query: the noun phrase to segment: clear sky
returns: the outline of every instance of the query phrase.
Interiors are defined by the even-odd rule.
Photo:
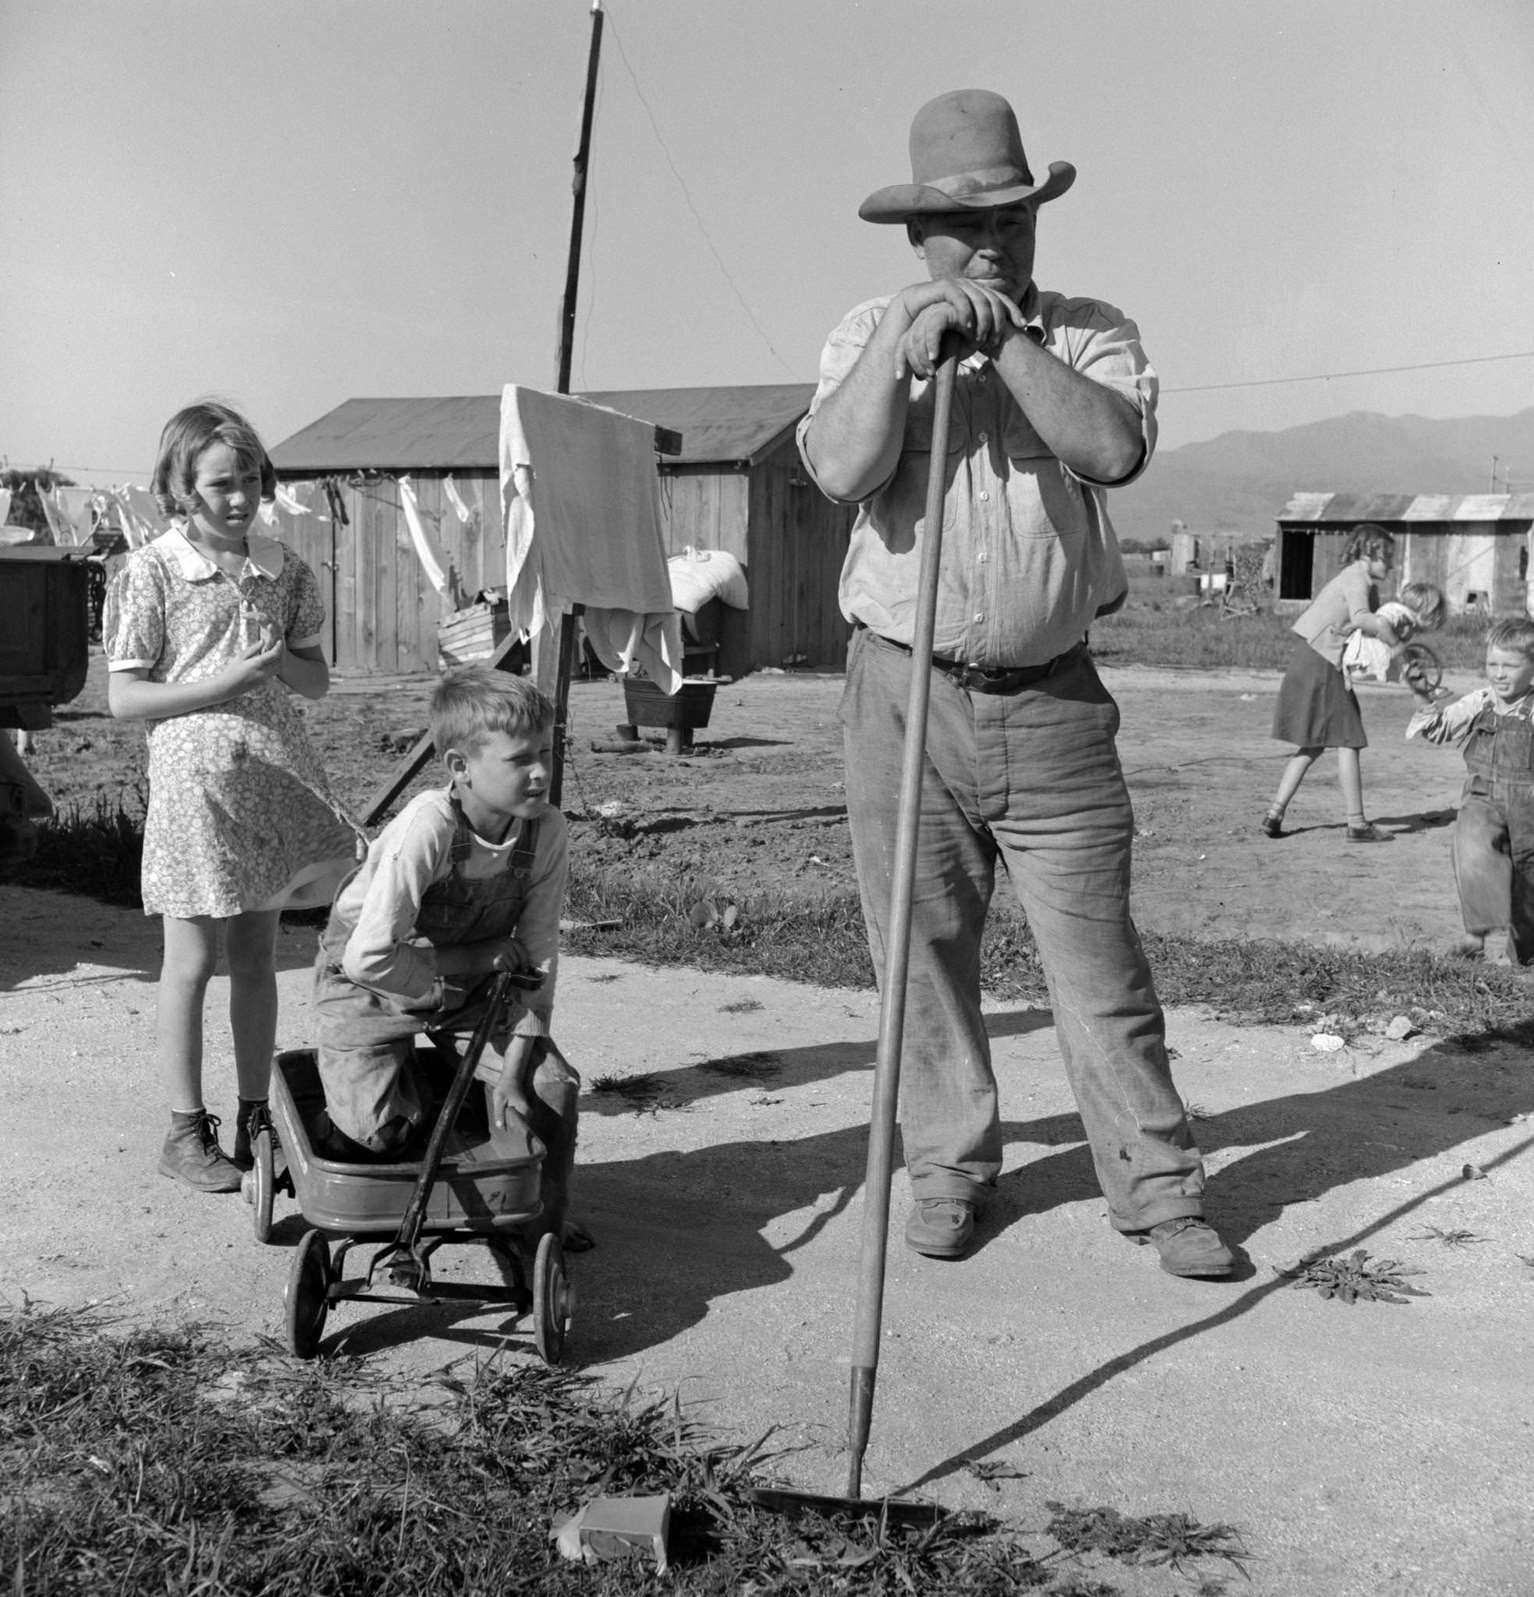
[[[1513,413],[1534,403],[1534,10],[1522,0],[607,0],[572,382],[577,389],[812,381],[823,335],[847,307],[920,276],[900,229],[860,223],[855,209],[872,188],[909,180],[906,134],[916,106],[949,87],[991,87],[1014,101],[1035,172],[1062,158],[1080,168],[1076,188],[1041,213],[1038,278],[1044,286],[1106,298],[1135,316],[1163,381],[1162,447],[1361,410],[1441,416]],[[0,0],[0,453],[12,466],[54,462],[87,483],[146,479],[161,424],[183,402],[213,392],[243,405],[272,445],[350,396],[491,393],[507,381],[552,388],[571,214],[570,183],[591,30],[588,0]]]

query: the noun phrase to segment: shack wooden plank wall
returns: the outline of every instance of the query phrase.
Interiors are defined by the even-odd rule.
[[[1444,592],[1451,614],[1474,613],[1515,614],[1528,613],[1531,546],[1534,535],[1526,523],[1514,521],[1486,522],[1463,521],[1385,525],[1396,537],[1395,585],[1416,581],[1434,584]],[[1278,535],[1278,558],[1283,587],[1280,599],[1285,610],[1303,607],[1340,569],[1354,529],[1313,525],[1281,526]],[[1307,544],[1309,548],[1308,582],[1302,582]]]

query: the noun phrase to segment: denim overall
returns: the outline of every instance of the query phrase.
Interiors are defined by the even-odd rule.
[[[375,1155],[401,1151],[444,1093],[450,1073],[430,1068],[430,1056],[417,1056],[414,1039],[424,1032],[451,1063],[451,1038],[471,1033],[484,1013],[490,982],[487,976],[458,1008],[410,1008],[348,980],[340,965],[345,945],[355,927],[333,914],[321,938],[316,965],[315,1005],[319,1034],[318,1063],[331,1123],[348,1139]],[[528,823],[503,872],[477,881],[461,874],[473,848],[471,829],[455,801],[456,824],[449,875],[425,890],[415,925],[415,936],[439,948],[514,936],[526,897],[537,845],[538,823]],[[551,1230],[562,1225],[576,1138],[576,1106],[581,1078],[546,1037],[531,1052],[531,1080],[521,1084],[530,1106],[524,1130],[491,1128],[492,1157],[518,1157],[544,1143],[543,1202]],[[491,1035],[476,1074],[489,1085],[500,1078],[505,1051],[519,1014],[514,1007]]]
[[[1526,713],[1499,714],[1489,705],[1476,716],[1463,747],[1469,773],[1452,835],[1452,858],[1466,931],[1479,937],[1506,928],[1509,935],[1509,952],[1516,965],[1534,964],[1534,725]]]

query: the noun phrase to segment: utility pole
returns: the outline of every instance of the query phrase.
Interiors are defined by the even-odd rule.
[[[560,316],[555,392],[569,394],[583,226],[590,158],[591,136],[598,77],[603,21],[601,0],[592,0],[590,40],[578,146],[574,158],[572,218],[565,287]],[[554,732],[549,802],[557,808],[561,800],[568,734],[567,696],[574,671],[577,625],[582,608],[578,604],[558,618],[552,673],[544,662],[542,649],[535,643],[534,674],[540,686],[553,688],[552,696],[559,716]]]

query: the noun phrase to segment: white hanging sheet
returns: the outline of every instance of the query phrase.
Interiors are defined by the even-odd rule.
[[[438,594],[451,608],[450,584],[447,572],[447,561],[424,525],[412,482],[408,475],[402,475],[397,481],[409,533],[417,556],[428,581]]]
[[[681,687],[683,654],[680,620],[673,604],[660,523],[652,424],[563,396],[506,384],[501,400],[500,486],[507,541],[509,622],[514,629],[535,634],[576,603],[583,606],[587,637],[604,666],[625,673],[638,666],[668,694]]]

